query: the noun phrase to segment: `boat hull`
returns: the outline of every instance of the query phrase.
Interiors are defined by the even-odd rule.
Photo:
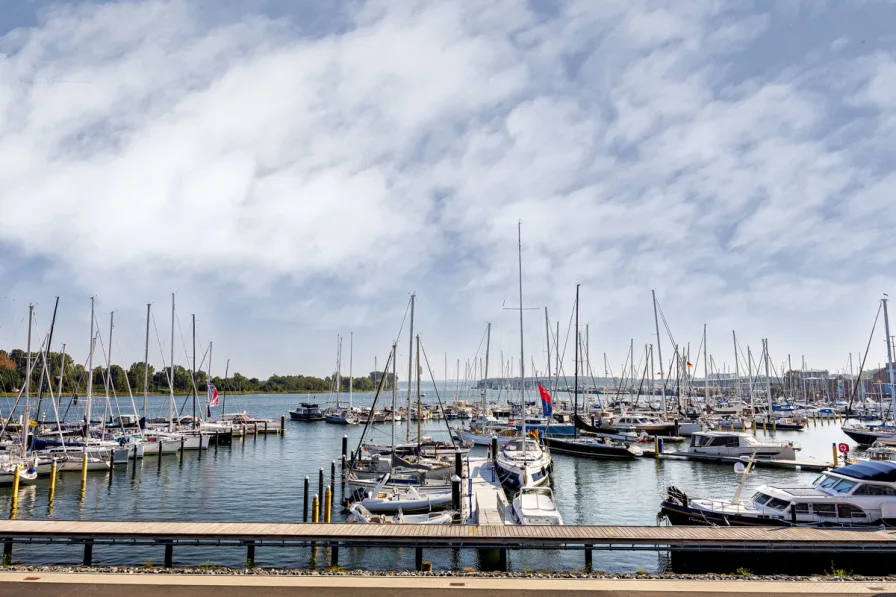
[[[608,458],[631,459],[637,456],[625,446],[615,446],[603,444],[596,442],[577,442],[549,437],[544,437],[543,441],[551,450],[552,454],[557,453],[575,456],[594,458]]]

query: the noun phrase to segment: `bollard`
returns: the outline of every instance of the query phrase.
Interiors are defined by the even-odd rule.
[[[319,505],[319,519],[323,519],[323,499],[325,486],[324,483],[324,469],[321,467],[319,470],[319,494],[318,494],[321,498]]]
[[[678,418],[674,419],[674,429],[673,427],[674,435],[675,437],[679,437],[680,433],[680,424]]]
[[[491,437],[491,457],[494,463],[497,458],[498,446],[498,439],[495,437]]]
[[[348,453],[348,440],[347,435],[344,435],[342,439],[342,447],[343,467],[344,469]]]
[[[52,501],[54,496],[56,483],[57,471],[58,467],[56,458],[53,458],[51,466],[50,480],[49,493],[49,500]]]
[[[654,440],[655,458],[659,458],[660,451],[659,448],[659,440],[658,436],[654,436]]]
[[[332,499],[332,489],[328,485],[325,491],[324,518],[324,523],[331,523]]]
[[[180,463],[183,464],[184,455],[185,449],[185,437],[181,435],[180,452]]]
[[[345,498],[345,470],[347,465],[346,462],[346,456],[343,454],[341,464],[341,495]]]
[[[664,440],[661,436],[657,438],[658,444],[658,448],[657,459],[664,451]]]
[[[335,484],[336,466],[336,462],[335,460],[331,462],[331,481],[330,485],[333,489],[334,493],[335,491]]]
[[[18,500],[18,493],[20,481],[20,467],[16,466],[14,470],[12,491],[11,502],[11,507],[13,511],[16,509]]]
[[[319,519],[319,500],[317,495],[315,494],[312,500],[312,523],[318,523]]]
[[[460,522],[461,518],[461,476],[455,475],[451,477],[452,497],[452,508],[455,513],[453,517],[454,522]]]
[[[463,479],[463,462],[462,453],[458,450],[455,454],[455,475]]]
[[[280,432],[279,432],[281,436],[285,434],[285,416],[281,416],[280,427]]]
[[[306,476],[304,482],[303,512],[303,522],[308,522],[308,513],[310,485],[310,480],[308,476]]]
[[[86,486],[87,472],[88,468],[87,466],[88,460],[86,452],[82,456],[82,471],[81,484],[82,492]]]
[[[838,452],[837,445],[836,443],[832,443],[832,452],[833,458],[832,463],[835,468],[838,464]]]

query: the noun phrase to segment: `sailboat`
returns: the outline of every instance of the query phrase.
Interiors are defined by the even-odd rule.
[[[593,458],[633,458],[642,454],[642,449],[602,434],[596,434],[592,437],[579,437],[580,420],[578,406],[579,384],[579,284],[576,288],[575,317],[575,346],[574,391],[573,396],[575,429],[573,438],[544,436],[543,442],[554,451],[564,454]],[[541,396],[544,415],[550,419],[553,409],[553,401],[547,390],[540,385],[538,387]]]
[[[523,309],[521,243],[521,225],[518,225],[518,245],[520,336],[521,345],[520,374],[520,394],[523,422],[521,436],[510,441],[501,448],[496,457],[496,469],[502,484],[511,488],[543,485],[548,479],[552,469],[551,453],[539,443],[537,431],[533,438],[527,434],[525,411],[526,407],[525,392],[525,363],[523,339]]]
[[[341,365],[341,356],[342,340],[340,336],[337,345],[337,362],[335,382],[336,405],[325,412],[325,422],[330,424],[347,425],[353,425],[358,423],[357,418],[351,410],[352,409],[341,408],[339,402],[341,379],[340,373]]]

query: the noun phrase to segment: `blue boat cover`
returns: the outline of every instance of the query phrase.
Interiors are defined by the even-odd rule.
[[[833,469],[832,472],[860,480],[886,482],[896,482],[896,462],[886,461],[867,461],[860,463],[846,466]]]

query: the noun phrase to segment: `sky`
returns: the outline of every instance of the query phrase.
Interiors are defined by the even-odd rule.
[[[274,373],[328,374],[335,369],[337,334],[343,335],[343,373],[365,374],[383,363],[401,327],[399,377],[407,376],[409,294],[416,293],[415,327],[436,378],[452,377],[483,356],[486,324],[492,322],[490,373],[520,355],[517,232],[521,229],[525,367],[545,370],[545,312],[559,328],[564,370],[572,373],[571,323],[577,283],[593,369],[619,372],[632,342],[638,359],[656,341],[651,290],[655,290],[672,338],[661,322],[662,359],[669,361],[673,340],[697,355],[703,332],[716,369],[733,368],[735,343],[757,355],[767,337],[772,362],[842,370],[865,351],[883,293],[896,291],[894,239],[896,185],[896,6],[893,2],[553,0],[380,1],[224,0],[104,2],[0,0],[0,347],[25,347],[28,303],[35,303],[37,341],[47,332],[56,295],[61,297],[54,341],[82,362],[88,357],[91,296],[106,347],[110,312],[115,311],[112,360],[125,366],[143,359],[147,303],[153,304],[150,362],[169,361],[172,293],[176,293],[175,363],[188,364],[191,317],[194,313],[200,354],[213,341],[212,372],[264,377]],[[881,317],[868,354],[869,367],[887,359]]]

